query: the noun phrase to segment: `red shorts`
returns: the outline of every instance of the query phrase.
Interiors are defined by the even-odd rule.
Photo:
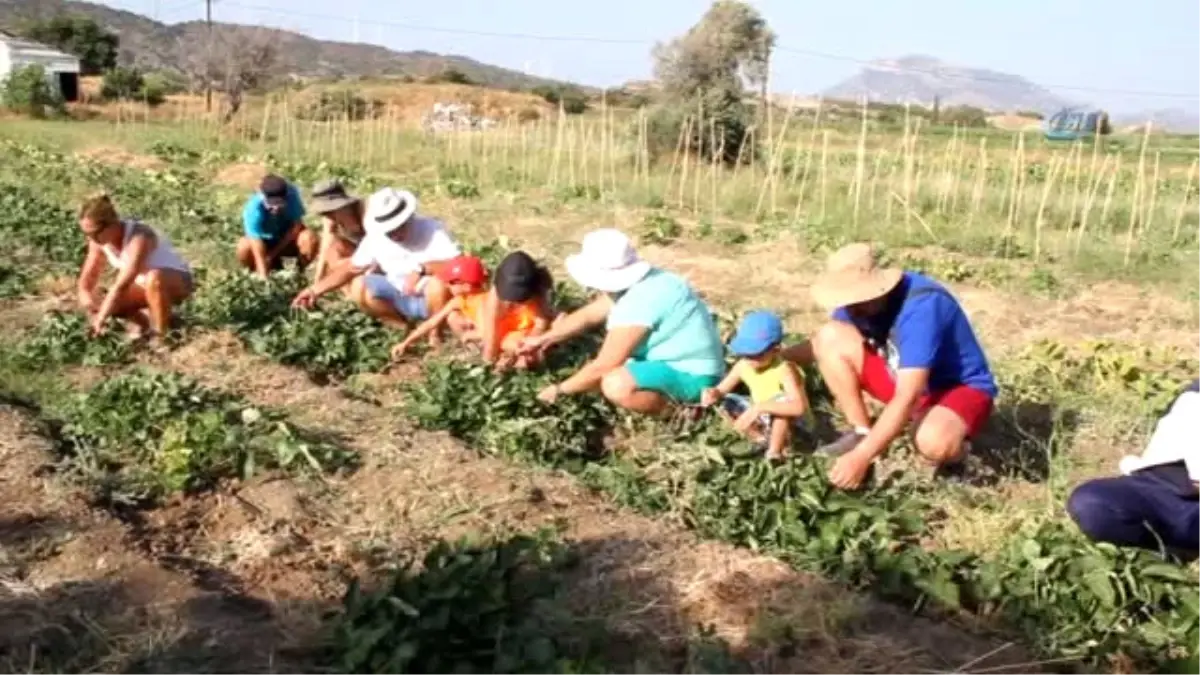
[[[988,393],[966,385],[957,385],[951,388],[926,394],[919,399],[913,414],[913,420],[921,418],[934,406],[941,406],[954,412],[966,424],[968,437],[973,437],[982,429],[993,409],[993,399]],[[883,403],[889,402],[894,396],[896,383],[888,368],[886,360],[877,352],[868,346],[864,345],[863,371],[861,377],[861,383],[864,390],[874,398]]]

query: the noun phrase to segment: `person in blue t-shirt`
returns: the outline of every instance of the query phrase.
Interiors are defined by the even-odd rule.
[[[981,430],[991,413],[998,390],[987,359],[960,304],[942,284],[915,272],[877,267],[871,246],[861,243],[845,246],[830,256],[825,274],[814,284],[812,292],[818,303],[833,310],[831,320],[816,332],[812,340],[787,349],[785,357],[803,364],[815,360],[843,415],[852,428],[836,441],[818,449],[818,453],[838,457],[829,474],[832,482],[842,488],[857,488],[874,462],[913,421],[915,448],[936,468],[958,466],[969,448],[969,440]],[[865,392],[886,405],[878,419],[871,424],[861,393]]]
[[[285,258],[296,258],[298,268],[302,270],[315,258],[319,247],[319,238],[303,224],[305,209],[298,189],[277,175],[267,175],[262,180],[259,188],[246,202],[242,212],[244,235],[237,246],[237,257],[240,264],[265,278],[272,271],[281,269]]]

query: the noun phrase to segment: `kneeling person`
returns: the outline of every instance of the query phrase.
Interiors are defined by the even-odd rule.
[[[107,193],[86,200],[80,211],[80,227],[87,239],[87,253],[80,272],[78,283],[79,304],[91,317],[91,334],[100,334],[108,317],[118,317],[130,321],[142,332],[148,331],[151,339],[165,335],[169,328],[172,308],[193,292],[193,279],[189,266],[176,252],[167,238],[150,227],[134,219],[121,219]],[[96,291],[105,257],[118,274],[102,300],[97,296]]]
[[[390,327],[406,328],[413,322],[425,320],[440,311],[449,298],[449,290],[437,275],[448,262],[462,253],[439,221],[416,214],[417,198],[409,192],[386,187],[368,197],[364,225],[366,233],[352,255],[331,267],[326,275],[298,294],[292,305],[299,307],[311,307],[320,296],[353,283],[349,294],[364,311]],[[433,341],[441,339],[435,331]]]
[[[247,201],[243,209],[244,235],[237,247],[237,257],[240,264],[265,279],[270,272],[281,269],[285,258],[295,258],[301,271],[315,258],[319,244],[318,237],[303,224],[305,209],[298,189],[279,176],[269,175],[264,177],[258,190]]]
[[[772,312],[756,311],[744,317],[730,345],[731,351],[740,358],[723,380],[715,387],[705,390],[701,400],[702,405],[710,406],[720,402],[722,413],[733,423],[736,430],[761,442],[766,438],[768,460],[786,459],[794,429],[811,429],[811,414],[802,376],[796,365],[780,358],[780,345],[783,339],[782,321]],[[743,382],[749,390],[749,398],[732,392]]]

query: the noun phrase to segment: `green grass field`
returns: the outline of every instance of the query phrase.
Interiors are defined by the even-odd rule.
[[[324,124],[300,122],[270,104],[224,132],[202,121],[6,122],[0,130],[0,231],[9,243],[0,264],[0,312],[6,325],[0,371],[0,492],[0,663],[11,670],[270,670],[566,672],[974,672],[1195,670],[1198,570],[1084,541],[1062,510],[1068,490],[1085,478],[1114,473],[1120,456],[1140,451],[1158,413],[1197,371],[1197,153],[1195,143],[1154,135],[1070,146],[1000,132],[886,127],[775,110],[757,161],[730,169],[677,155],[650,162],[638,114],[616,111],[434,137],[381,120]],[[633,420],[587,397],[545,409],[532,398],[549,373],[496,377],[444,354],[380,374],[395,335],[335,300],[300,315],[286,304],[304,282],[288,271],[266,285],[232,269],[241,203],[267,168],[304,186],[335,175],[361,193],[387,183],[409,187],[467,246],[491,259],[518,245],[544,258],[562,279],[561,260],[591,228],[614,225],[636,236],[647,259],[687,275],[727,327],[743,310],[772,307],[800,337],[822,321],[807,292],[827,253],[850,240],[875,241],[890,262],[931,274],[949,285],[967,309],[1000,379],[1002,396],[966,485],[933,482],[896,446],[874,488],[855,494],[832,493],[811,458],[771,470],[715,422]],[[134,355],[118,337],[87,343],[82,319],[69,313],[84,240],[74,221],[78,198],[103,186],[120,208],[164,230],[199,271],[199,291],[184,306],[184,337],[166,354]],[[819,411],[833,413],[816,373],[808,384]],[[583,345],[559,357],[561,369],[583,357]]]

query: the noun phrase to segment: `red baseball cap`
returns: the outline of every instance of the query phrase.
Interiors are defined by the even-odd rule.
[[[475,256],[461,255],[449,261],[447,265],[443,267],[439,276],[445,283],[465,283],[475,286],[483,285],[487,278],[487,273],[481,259]]]

